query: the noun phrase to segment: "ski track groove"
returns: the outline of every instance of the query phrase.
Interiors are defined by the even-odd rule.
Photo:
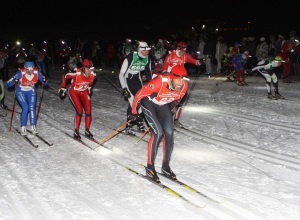
[[[212,136],[208,136],[206,133],[194,130],[194,132],[187,131],[179,128],[176,128],[179,132],[194,138],[200,141],[202,140],[203,141],[207,142],[230,149],[234,151],[242,153],[253,156],[257,158],[263,159],[267,161],[271,162],[285,166],[296,169],[300,169],[300,159],[289,156],[283,155],[269,151],[261,149],[258,149],[253,146],[249,144],[246,144],[235,141],[230,140],[216,135]]]
[[[281,155],[267,151],[258,149],[248,149],[254,146],[243,144],[235,141],[231,141],[224,138],[218,138],[214,136],[209,136],[199,131],[195,131],[199,134],[192,134],[186,131],[186,135],[190,136],[202,142],[203,138],[199,139],[199,135],[204,137],[205,141],[219,145],[231,150],[241,152],[246,154],[290,167],[300,169],[300,160],[292,157]],[[233,204],[233,208],[231,209],[225,205],[220,206],[220,205],[212,203],[204,210],[214,216],[214,211],[220,215],[224,214],[224,219],[238,219],[241,217],[248,219],[258,219],[259,217],[247,211],[247,217],[240,213],[245,212],[244,208]],[[276,122],[269,123],[269,121],[257,119],[243,115],[237,114],[230,114],[219,111],[214,112],[214,114],[230,116],[231,117],[243,121],[262,126],[266,126],[267,121],[269,126],[287,131],[291,131],[299,133],[300,126],[294,125],[288,125]],[[44,120],[41,116],[40,120],[51,127],[55,128],[60,132],[64,133],[66,127],[72,132],[73,130],[73,125],[62,123],[59,118],[57,119],[51,109],[45,107],[49,107],[49,105],[45,103],[42,107],[43,111],[40,111],[42,115],[48,117]],[[44,205],[36,202],[35,201],[41,202],[42,200],[39,195],[35,195],[30,189],[22,184],[21,187],[23,191],[32,196],[32,203],[34,206],[38,206],[41,217],[54,217],[52,211]],[[78,197],[85,203],[81,205],[86,206],[91,212],[97,212],[97,206],[90,201],[90,198],[78,193],[76,193],[72,199],[76,199]],[[15,207],[11,208],[17,210],[16,216],[20,215],[24,217],[24,212],[26,212],[23,205],[19,204]],[[54,180],[62,185],[59,188],[70,187],[67,182],[61,180],[59,176],[56,176]],[[72,118],[74,114],[74,110],[70,103],[68,106],[64,105],[64,110],[68,110]],[[6,189],[4,190],[9,196],[11,204],[17,203],[11,192]],[[123,157],[119,157],[117,158],[124,162],[126,160],[136,163],[137,162],[132,161],[128,154]],[[93,120],[101,120],[104,125],[103,120],[109,120],[108,117],[93,116]],[[15,170],[10,170],[9,174],[13,173],[14,179],[18,179],[22,182],[14,171]],[[93,103],[93,108],[106,107],[101,104],[97,103]],[[122,208],[113,210],[123,215],[124,210]],[[99,128],[95,128],[96,133],[103,132],[103,130]],[[74,145],[78,146],[82,148],[83,145],[74,141]],[[149,183],[149,189],[156,188],[156,187]],[[31,152],[37,150],[28,145]],[[114,157],[111,159],[118,164],[118,160]],[[89,141],[90,145],[98,146],[93,142]],[[0,154],[0,161],[3,161],[3,157]],[[120,106],[113,106],[115,109],[120,108]],[[118,114],[124,111],[119,109]],[[19,151],[20,154],[23,149],[21,147]],[[21,210],[18,210],[19,205],[21,205]],[[125,110],[128,106],[122,106]],[[17,140],[11,139],[17,144]],[[283,100],[287,102],[292,100]],[[119,165],[124,166],[121,162]],[[86,138],[84,142],[88,142]],[[159,211],[163,212],[163,208]],[[53,120],[46,120],[49,118]],[[31,156],[35,157],[32,153]],[[9,97],[8,100],[12,100]],[[211,202],[207,201],[205,202],[209,203]],[[109,113],[116,114],[111,112]]]
[[[51,219],[56,219],[55,209],[52,211],[44,202],[43,196],[36,193],[29,184],[22,181],[22,175],[26,175],[26,172],[21,172],[19,169],[17,170],[12,167],[12,164],[8,164],[3,170],[5,177],[5,182],[10,181],[6,179],[12,179],[14,184],[10,184],[9,187],[2,184],[1,191],[4,193],[1,195],[6,195],[10,205],[10,209],[15,210],[10,212],[19,219],[44,219],[42,218]],[[30,164],[31,159],[35,160],[37,159],[34,155],[34,151],[38,150],[30,146],[25,146],[16,139],[13,138],[9,140],[14,142],[14,145],[19,146],[19,148],[15,148],[14,155],[6,155],[5,150],[1,150],[0,160],[3,161],[3,156],[13,157],[16,155],[22,155],[22,160],[25,161],[25,164]],[[22,201],[26,196],[26,201],[29,201],[29,203],[23,203]],[[17,188],[19,195],[14,194]],[[20,136],[14,133],[12,135],[16,136]],[[10,144],[5,146],[9,148]],[[12,191],[12,187],[14,190]],[[26,169],[26,167],[23,168]]]
[[[234,219],[240,219],[241,216],[245,219],[254,219],[251,217],[256,216],[251,213],[251,212],[247,211],[242,207],[237,206],[232,203],[227,208],[220,207],[220,205],[212,203],[213,202],[205,201],[209,203],[209,207],[206,207],[205,210],[211,214],[216,215],[214,214],[218,213],[218,215],[222,215],[224,218],[229,220]],[[202,197],[198,195],[191,195],[188,191],[184,189],[180,189],[180,187],[177,187],[174,185],[171,187],[179,191],[182,195],[186,196],[188,194],[193,197],[188,197],[198,200]],[[141,163],[141,161],[135,161],[131,159],[128,155],[125,155],[125,158],[123,157],[119,157],[117,161],[116,158],[110,157],[116,164],[118,160],[119,161],[123,161],[123,165],[120,164],[118,165],[124,166],[125,163],[124,160],[128,160],[135,163]],[[55,127],[62,132],[64,132],[62,128],[61,127],[61,122],[52,118],[52,123],[50,125]],[[97,144],[84,138],[83,140],[91,146],[94,145],[98,146]],[[203,189],[200,189],[209,195],[213,196],[213,194]],[[71,130],[73,130],[70,125],[65,125],[64,123],[64,127],[68,128]],[[160,189],[156,189],[156,186],[152,186],[150,183],[150,188],[155,190],[159,190]],[[247,212],[247,215],[240,214],[238,210],[243,213]],[[58,125],[53,124],[53,121],[57,121]],[[115,149],[117,148],[110,145],[107,145]],[[230,206],[235,206],[235,209],[231,209],[233,208]],[[255,219],[259,219],[258,215],[257,218]],[[123,151],[123,155],[124,157],[124,152]],[[50,124],[48,120],[49,126]],[[86,147],[86,149],[90,149],[88,148]],[[104,149],[106,148],[102,148],[100,149]],[[201,198],[204,200],[206,199]],[[180,199],[177,200],[179,200],[181,203]],[[48,117],[50,117],[49,114]],[[77,144],[80,145],[82,144]]]
[[[194,199],[191,201],[196,202],[197,200],[204,201],[209,205],[200,211],[208,212],[213,215],[219,214],[216,216],[223,216],[223,219],[241,219],[241,218],[250,220],[255,219],[261,219],[260,217],[254,214],[240,206],[234,204],[226,200],[224,203],[217,204],[197,194],[191,192],[187,190],[175,183],[165,178],[164,179],[163,183],[167,183],[170,187],[189,199]],[[115,149],[118,148],[109,144],[105,144],[105,147],[99,147],[97,151],[102,155],[107,156],[116,163],[122,166],[128,166],[128,162],[132,163],[134,166],[139,167],[139,162],[131,158],[127,155],[124,155],[124,152],[118,153]],[[199,187],[196,188],[210,196],[220,199],[213,194],[203,189],[199,189]],[[143,168],[141,172],[145,172]],[[103,151],[109,152],[108,154],[104,152]],[[118,158],[115,157],[117,154]],[[114,156],[111,155],[112,152]],[[124,162],[125,159],[127,162]]]

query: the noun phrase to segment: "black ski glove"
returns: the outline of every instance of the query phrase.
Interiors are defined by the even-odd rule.
[[[60,88],[58,91],[59,98],[62,100],[64,100],[66,97],[67,93],[67,89],[65,88]]]
[[[128,116],[128,122],[130,119],[131,122],[136,121],[139,117],[139,115],[137,114],[131,114],[129,115]]]
[[[132,97],[131,96],[130,93],[127,88],[124,88],[122,92],[122,94],[124,98],[124,100],[126,100],[127,102],[128,98]]]

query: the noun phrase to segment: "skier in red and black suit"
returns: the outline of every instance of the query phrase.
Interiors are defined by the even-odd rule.
[[[90,131],[90,127],[92,118],[91,111],[92,107],[91,106],[91,92],[94,82],[96,75],[93,70],[94,68],[92,61],[85,58],[82,64],[82,68],[77,68],[75,73],[68,73],[62,77],[61,89],[59,89],[59,96],[62,100],[66,98],[67,88],[66,90],[67,80],[71,79],[71,85],[69,89],[69,97],[76,111],[75,120],[75,125],[74,138],[81,139],[80,132],[79,134],[79,129],[81,122],[83,111],[84,108],[85,112],[85,135],[90,138],[94,136],[92,134]]]
[[[137,110],[141,104],[141,106],[143,113],[148,123],[152,130],[148,145],[148,155],[146,171],[147,176],[154,181],[159,182],[159,179],[155,170],[155,159],[160,142],[163,140],[163,152],[162,173],[168,177],[176,180],[176,176],[171,169],[169,165],[173,149],[173,129],[174,123],[172,111],[175,107],[185,95],[188,89],[187,74],[186,69],[181,64],[173,67],[169,74],[160,74],[151,80],[137,92],[133,102],[131,119],[135,119],[138,117]]]
[[[183,67],[185,63],[188,63],[193,64],[199,66],[202,64],[201,61],[196,59],[186,52],[186,50],[187,46],[185,42],[182,41],[177,44],[177,48],[174,50],[170,50],[168,55],[165,57],[162,69],[162,72],[170,72],[174,66],[179,65],[183,65]],[[179,118],[182,110],[182,106],[185,100],[183,98],[177,107],[176,111],[174,111],[174,116],[175,121],[174,122],[175,126],[182,127],[184,126],[179,122]]]

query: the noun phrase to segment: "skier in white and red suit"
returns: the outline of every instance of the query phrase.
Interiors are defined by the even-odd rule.
[[[74,138],[81,139],[79,130],[84,109],[85,113],[85,135],[90,138],[94,137],[90,131],[91,122],[92,118],[92,110],[91,101],[92,89],[96,75],[94,72],[94,67],[92,61],[88,59],[84,59],[82,64],[82,68],[77,68],[75,73],[70,72],[63,76],[62,79],[61,87],[58,92],[59,96],[62,100],[66,98],[67,90],[66,85],[67,87],[67,79],[71,80],[71,85],[69,91],[69,97],[74,107],[76,112],[75,119],[75,123]]]
[[[202,64],[201,61],[196,59],[186,52],[187,45],[185,42],[181,41],[177,44],[177,46],[175,50],[170,50],[168,55],[165,58],[163,64],[162,70],[163,74],[165,72],[169,73],[174,66],[179,65],[183,65],[183,67],[185,63],[188,63],[193,64],[199,66]],[[175,123],[174,121],[175,126],[182,127],[184,126],[179,122],[179,118],[182,110],[182,106],[185,101],[186,95],[185,98],[181,100],[181,101],[177,107],[176,111],[174,113],[174,117]]]

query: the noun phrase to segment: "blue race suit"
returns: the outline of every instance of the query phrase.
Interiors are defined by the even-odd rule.
[[[36,125],[36,104],[37,100],[36,83],[40,82],[43,83],[43,75],[35,67],[32,74],[27,74],[24,68],[19,68],[19,69],[13,77],[8,81],[7,82],[7,87],[13,87],[15,84],[16,79],[18,82],[16,86],[16,97],[22,109],[21,118],[21,126],[25,126],[27,125],[28,115],[30,112],[30,125]],[[44,85],[44,86],[48,86],[48,85],[47,81]]]

